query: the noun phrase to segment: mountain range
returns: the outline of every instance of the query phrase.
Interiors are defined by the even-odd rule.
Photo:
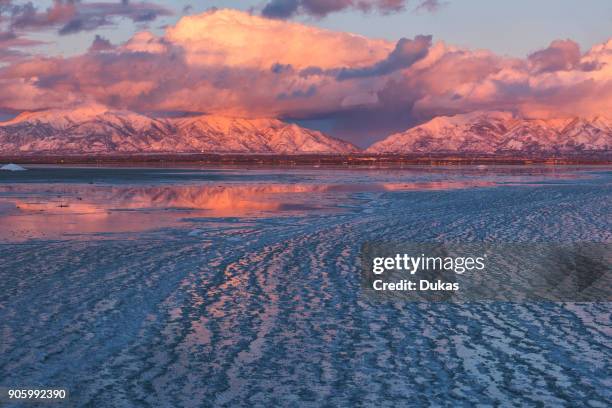
[[[159,118],[127,111],[112,110],[99,106],[86,106],[78,109],[26,112],[9,121],[0,122],[0,154],[7,155],[31,154],[60,154],[64,155],[158,153],[322,154],[345,154],[361,151],[353,145],[320,132],[275,119],[247,119],[208,115],[173,118]],[[541,153],[564,154],[599,152],[609,152],[612,146],[612,121],[603,116],[584,118],[528,119],[509,112],[488,112],[476,111],[468,114],[441,116],[402,132],[393,134],[365,149],[364,153],[379,154],[395,153],[406,154],[446,153],[517,154],[537,154]]]
[[[303,128],[295,124],[286,123],[275,119],[246,119],[207,115],[177,118],[156,118],[132,112],[110,110],[100,107],[88,107],[74,110],[53,110],[24,113],[9,121],[0,123],[0,154],[121,154],[144,153],[254,153],[269,154],[323,153],[344,154],[359,150],[350,143],[333,138],[318,131]]]
[[[507,154],[520,153],[524,154],[551,153],[580,153],[609,151],[612,147],[612,121],[602,116],[583,118],[528,119],[508,112],[482,112],[478,111],[467,114],[436,117],[428,122],[399,133],[393,134],[369,147],[366,151],[370,153],[466,153]]]

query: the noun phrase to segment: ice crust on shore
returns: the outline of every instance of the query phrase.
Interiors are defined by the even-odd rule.
[[[21,166],[11,163],[9,164],[7,164],[0,167],[0,170],[11,171],[23,171],[27,170],[27,169]]]

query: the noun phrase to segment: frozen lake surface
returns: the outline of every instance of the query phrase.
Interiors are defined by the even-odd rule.
[[[364,241],[387,240],[422,242],[612,242],[612,171],[606,167],[412,167],[404,169],[180,169],[32,168],[24,172],[0,172],[0,387],[66,387],[75,406],[355,406],[484,405],[609,406],[612,400],[612,305],[608,303],[414,303],[373,300],[361,294],[358,251]]]

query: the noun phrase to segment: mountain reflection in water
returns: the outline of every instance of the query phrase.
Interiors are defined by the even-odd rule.
[[[202,217],[258,217],[276,215],[301,215],[310,211],[339,211],[338,204],[350,201],[350,193],[413,190],[438,190],[492,186],[490,181],[443,181],[399,183],[313,184],[257,184],[128,186],[52,184],[16,184],[0,186],[0,221],[3,226],[0,238],[8,239],[51,238],[63,235],[141,231],[176,226],[187,218]]]

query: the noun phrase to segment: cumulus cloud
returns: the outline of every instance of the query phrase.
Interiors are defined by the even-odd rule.
[[[147,32],[138,33],[129,41],[111,51],[90,53],[72,58],[38,58],[0,70],[0,78],[7,80],[29,79],[28,85],[38,88],[48,96],[38,98],[39,108],[55,106],[61,94],[71,95],[76,100],[92,100],[118,107],[139,110],[195,110],[247,116],[307,115],[311,112],[334,109],[356,90],[351,81],[339,85],[334,77],[318,76],[300,77],[298,71],[312,65],[337,70],[347,67],[368,67],[387,57],[394,47],[393,43],[381,40],[374,40],[351,34],[335,32],[284,21],[270,20],[238,11],[221,10],[183,18],[176,26],[168,29],[165,36],[159,37]],[[18,106],[20,98],[0,95],[0,105]],[[29,100],[19,109],[28,109],[32,106]],[[272,68],[284,65],[282,70]]]
[[[549,117],[569,115],[591,115],[609,112],[612,107],[612,95],[609,91],[612,85],[612,40],[578,56],[577,60],[572,57],[561,65],[556,58],[545,59],[546,65],[539,57],[535,66],[532,59],[522,60],[501,57],[489,52],[473,52],[465,50],[446,51],[424,71],[409,73],[393,91],[397,93],[397,88],[420,93],[413,110],[426,117],[457,112],[467,112],[480,109],[502,109],[518,111],[525,116],[540,117]],[[598,68],[585,70],[585,66]]]
[[[571,41],[558,41],[524,59],[503,57],[485,50],[471,50],[433,41],[429,36],[402,39],[396,43],[318,28],[283,20],[270,19],[234,10],[217,10],[193,16],[186,16],[160,36],[141,31],[125,43],[114,47],[101,37],[95,39],[88,53],[70,58],[49,58],[33,57],[0,67],[0,109],[24,110],[63,107],[92,102],[135,111],[193,111],[252,117],[277,117],[308,121],[323,121],[343,131],[335,134],[348,137],[368,133],[361,142],[381,137],[437,115],[469,112],[475,110],[514,110],[530,116],[589,115],[610,111],[612,107],[612,39],[583,53]]]
[[[268,70],[276,63],[291,65],[295,70],[315,65],[324,69],[347,66],[354,67],[367,66],[384,58],[393,48],[392,42],[370,39],[349,33],[337,32],[286,21],[268,19],[242,12],[227,10],[213,10],[197,15],[183,17],[175,26],[168,28],[164,39],[184,50],[189,64],[206,66],[217,65]]]

